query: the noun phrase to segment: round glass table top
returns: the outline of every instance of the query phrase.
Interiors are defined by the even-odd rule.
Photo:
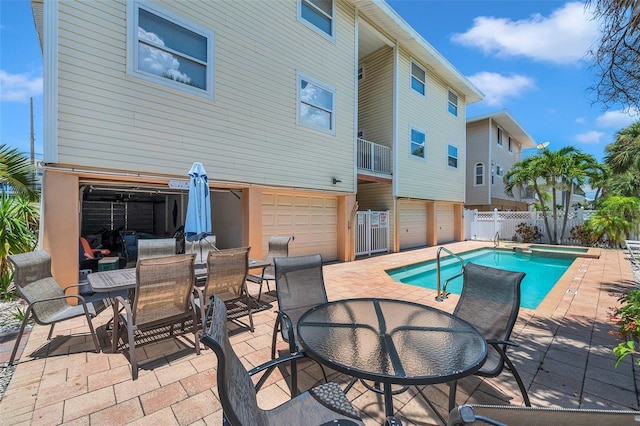
[[[428,384],[449,382],[472,374],[481,367],[487,356],[486,342],[477,330],[466,322],[450,314],[434,308],[410,302],[386,299],[365,298],[335,301],[316,306],[304,314],[298,322],[298,339],[308,355],[338,371],[360,378],[395,384]]]

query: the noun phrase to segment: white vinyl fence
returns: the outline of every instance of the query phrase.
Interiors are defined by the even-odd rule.
[[[542,212],[534,211],[519,212],[501,211],[496,210],[487,212],[480,212],[476,210],[464,210],[465,235],[465,239],[472,240],[494,240],[498,238],[502,240],[511,240],[516,234],[516,227],[521,223],[525,223],[531,226],[537,226],[542,234],[541,239],[537,242],[544,243],[549,243]],[[592,210],[577,209],[569,213],[565,234],[560,239],[560,244],[571,244],[574,242],[570,240],[570,231],[574,226],[582,224],[596,211]],[[558,211],[557,215],[558,219],[557,223],[558,233],[562,230],[564,215],[564,211]],[[552,214],[548,212],[548,224],[553,228],[554,224]]]
[[[365,211],[358,211],[356,217],[355,243],[356,255],[370,255],[374,253],[389,252],[389,211],[374,211],[369,210]]]

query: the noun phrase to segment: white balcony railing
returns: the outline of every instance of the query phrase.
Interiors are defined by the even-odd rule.
[[[359,170],[380,174],[392,175],[392,169],[391,148],[368,141],[364,139],[358,138],[357,141],[357,167]]]

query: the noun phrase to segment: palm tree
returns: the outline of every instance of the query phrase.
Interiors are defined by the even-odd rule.
[[[610,168],[612,172],[612,178],[608,188],[613,192],[613,195],[630,196],[640,196],[640,181],[637,177],[640,173],[640,121],[639,121],[617,132],[615,141],[605,147],[605,162]]]
[[[10,188],[14,193],[31,200],[37,199],[37,194],[35,190],[35,170],[34,166],[29,159],[15,148],[11,148],[4,144],[0,144],[0,184],[2,184],[3,199],[5,195],[5,190]]]
[[[553,244],[558,244],[559,240],[565,234],[571,195],[575,187],[585,184],[589,178],[597,175],[598,165],[595,158],[571,146],[567,146],[556,151],[552,151],[545,149],[538,154],[515,164],[504,176],[505,191],[508,195],[513,196],[513,189],[517,187],[523,188],[525,185],[532,184],[542,208],[545,226],[549,240]],[[557,196],[559,191],[566,191],[567,195],[563,200],[564,216],[562,232],[558,236],[558,212],[556,207],[558,203]],[[551,208],[547,208],[545,195],[547,191],[551,192]],[[552,213],[553,221],[553,230],[549,225],[547,213],[550,209]]]

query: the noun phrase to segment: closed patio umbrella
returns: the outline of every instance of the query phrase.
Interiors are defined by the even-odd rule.
[[[205,169],[201,163],[194,162],[189,172],[190,179],[189,192],[189,199],[188,203],[184,230],[187,240],[192,241],[198,241],[210,235],[211,231],[211,206],[208,180]]]

